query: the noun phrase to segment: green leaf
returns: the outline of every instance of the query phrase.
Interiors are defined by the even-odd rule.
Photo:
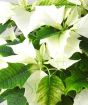
[[[39,85],[38,88],[37,97],[38,95],[38,104],[41,105],[56,105],[57,102],[61,101],[61,96],[64,92],[64,87],[63,83],[59,77],[55,76],[50,76],[52,77],[47,76],[45,77],[41,80]]]
[[[7,57],[5,56],[15,55],[15,54],[12,49],[12,48],[5,45],[1,45],[0,48],[0,55],[4,56]]]
[[[8,89],[6,88],[10,89],[13,88],[17,86],[22,87],[23,85],[30,75],[30,71],[29,73],[28,68],[26,65],[18,63],[9,63],[7,68],[0,70],[0,89]]]
[[[59,30],[56,29],[52,27],[48,26],[44,26],[40,27],[39,29],[37,29],[29,34],[29,39],[31,39],[33,44],[36,49],[39,49],[40,45],[39,44],[40,40],[46,38],[57,34],[58,32],[59,34]]]
[[[75,5],[69,2],[67,1],[69,0],[39,0],[34,3],[37,5],[53,5],[51,4],[58,6],[62,6],[67,5],[65,6],[69,5],[67,6],[73,6]]]
[[[64,96],[62,96],[62,101],[56,104],[57,105],[73,105],[73,101],[71,97],[67,96],[62,95]]]
[[[70,92],[68,91],[76,90],[74,91],[79,92],[84,88],[88,88],[88,65],[87,61],[88,63],[88,58],[85,58],[83,59],[77,63],[75,64],[71,67],[69,69],[71,72],[71,76],[69,76],[68,79],[67,77],[65,81],[66,87],[66,93]]]
[[[24,89],[14,88],[16,89],[11,89],[7,90],[0,95],[0,103],[5,100],[7,100],[8,105],[26,105],[27,101],[25,97],[24,96]]]
[[[0,34],[6,30],[7,28],[7,26],[8,28],[11,23],[12,25],[12,21],[10,20],[8,20],[5,24],[1,25],[3,24],[0,24]]]
[[[88,38],[82,37],[80,39],[81,41],[79,47],[80,45],[80,50],[81,48],[83,52],[87,55],[88,55]]]
[[[20,41],[16,39],[12,41],[11,40],[7,40],[7,45],[15,45],[20,43]]]
[[[73,60],[77,60],[81,59],[81,53],[77,52],[75,53],[69,58]]]

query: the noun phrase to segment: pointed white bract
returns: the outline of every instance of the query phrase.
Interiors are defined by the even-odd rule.
[[[30,27],[29,26],[31,13],[27,11],[23,8],[22,7],[18,7],[13,9],[13,14],[15,15],[12,16],[12,20],[15,21],[15,22],[18,27],[23,33],[26,38],[27,36],[28,35],[30,31]]]
[[[38,87],[40,80],[44,77],[48,75],[44,72],[39,70],[38,70],[34,72],[28,79],[24,85],[25,90],[25,94],[24,95],[26,98],[29,104],[30,105],[38,105],[37,102],[37,96],[36,98],[37,93],[36,95]]]
[[[76,28],[76,32],[83,36],[88,38],[88,27],[87,29],[88,23],[88,14],[84,16],[85,17],[80,18],[76,25],[74,27]]]
[[[0,105],[8,105],[8,103],[6,99],[5,101],[1,102]]]
[[[4,38],[0,38],[0,45],[7,44],[6,40]]]
[[[36,64],[35,57],[36,59],[36,51],[33,46],[31,42],[29,42],[26,38],[22,43],[14,45],[7,45],[12,48],[15,54],[16,54],[18,55],[13,55],[5,57],[3,57],[3,59],[5,62],[16,63],[22,63],[27,64],[32,63]]]
[[[1,23],[5,23],[8,19],[12,19],[14,22],[15,20],[15,22],[18,27],[23,33],[26,38],[28,34],[32,31],[38,28],[43,25],[49,25],[58,29],[60,28],[61,30],[61,25],[60,25],[62,22],[64,15],[64,6],[58,9],[53,5],[49,6],[36,6],[34,11],[30,12],[26,11],[26,9],[19,5],[13,5],[7,2],[1,2],[0,0],[0,11],[1,11],[0,13],[1,17],[0,19]],[[2,8],[5,11],[3,12],[2,13]],[[53,12],[50,12],[51,11]]]
[[[14,20],[17,25],[21,31],[22,31],[26,38],[28,34],[34,30],[40,27],[40,26],[47,25],[54,27],[58,29],[61,28],[61,25],[60,25],[63,20],[64,12],[64,7],[62,7],[58,9],[54,6],[53,5],[51,6],[37,6],[35,7],[35,11],[29,12],[21,8],[19,8],[19,7],[13,10],[14,12],[14,16],[13,14],[12,20]],[[51,11],[53,12],[50,12]]]
[[[79,48],[79,43],[81,42],[77,39],[79,36],[79,35],[73,31],[69,30],[66,31],[62,34],[60,35],[58,34],[54,36],[49,37],[45,39],[41,40],[41,43],[46,43],[47,48],[50,56],[51,56],[52,59],[48,59],[50,60],[46,63],[50,63],[53,67],[55,67],[59,70],[63,68],[64,69],[65,69],[72,65],[73,63],[77,62],[77,60],[73,60],[69,59],[72,55],[73,54],[76,52],[81,52]]]
[[[10,19],[13,14],[12,9],[11,11],[12,6],[13,5],[8,2],[2,1],[0,1],[0,23],[4,24],[6,21]]]
[[[69,67],[73,64],[77,62],[79,60],[71,60],[67,58],[63,57],[62,58],[54,59],[50,59],[47,63],[51,64],[52,66],[59,70],[68,68]]]
[[[62,34],[57,33],[57,34],[50,37],[46,38],[40,41],[42,42],[40,43],[45,42],[46,42],[48,51],[49,51],[49,54],[51,57],[56,59],[57,58],[64,54],[64,48],[66,45],[68,37],[70,37],[69,30],[67,31]]]
[[[88,105],[88,90],[86,89],[82,90],[79,94],[77,94],[74,100],[74,104],[72,105]]]
[[[80,48],[79,47],[80,40],[77,39],[81,36],[80,35],[73,31],[71,31],[69,32],[70,36],[67,40],[66,46],[65,46],[64,50],[65,54],[64,52],[65,56],[67,56],[67,58],[69,58],[76,52],[81,52]]]
[[[74,25],[78,20],[80,16],[78,7],[74,7],[76,8],[67,9],[69,10],[65,12],[69,12],[67,13],[68,17],[67,15],[67,20],[65,24],[69,26]]]
[[[15,53],[16,54],[25,56],[29,56],[33,58],[37,57],[36,56],[36,51],[33,46],[32,43],[33,42],[31,42],[27,39],[26,38],[23,42],[15,45],[9,45],[13,50]]]

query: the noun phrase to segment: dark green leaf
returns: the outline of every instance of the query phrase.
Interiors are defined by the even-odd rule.
[[[67,96],[62,95],[64,96],[62,96],[62,101],[56,104],[57,105],[73,105],[73,99],[71,97]]]
[[[9,63],[7,68],[0,70],[0,89],[8,89],[6,88],[10,89],[13,88],[17,86],[22,87],[23,85],[30,75],[30,71],[29,73],[28,68],[26,65],[18,63]]]
[[[20,41],[19,41],[15,39],[16,40],[10,41],[12,40],[7,40],[7,45],[15,45],[20,43]]]
[[[5,24],[1,25],[3,24],[0,24],[0,34],[6,30],[7,28],[8,26],[9,28],[9,24],[10,25],[12,21],[10,20],[8,20]]]
[[[7,100],[8,105],[26,105],[27,102],[24,96],[24,89],[14,88],[16,89],[11,89],[7,90],[0,95],[0,102],[1,102],[5,100]]]
[[[85,54],[88,55],[88,38],[82,37],[79,39],[81,40],[80,45],[80,47]]]
[[[39,46],[40,39],[43,39],[57,34],[58,33],[60,32],[56,29],[52,27],[48,26],[43,26],[38,29],[34,31],[29,34],[29,39],[31,39],[35,48],[38,49],[39,49],[40,45]]]
[[[7,57],[5,56],[15,55],[15,54],[12,49],[12,48],[5,45],[1,45],[0,48],[0,55],[4,56]]]
[[[81,53],[77,52],[75,53],[69,58],[73,60],[77,60],[81,59]]]
[[[66,84],[66,93],[68,93],[70,91],[75,90],[77,92],[81,91],[82,88],[88,88],[88,59],[84,58],[86,59],[83,59],[77,63],[73,65],[73,66],[69,68],[71,71],[71,76],[69,76],[68,79],[67,77],[65,82]]]

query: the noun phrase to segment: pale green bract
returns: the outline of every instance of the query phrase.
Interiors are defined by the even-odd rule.
[[[84,8],[88,10],[88,0],[68,0],[68,1],[77,5],[83,5]]]

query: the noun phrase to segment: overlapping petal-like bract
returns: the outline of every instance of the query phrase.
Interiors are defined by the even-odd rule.
[[[12,63],[10,62],[15,63],[17,62],[18,63],[22,63],[26,64],[31,63],[35,63],[36,65],[35,57],[36,59],[36,51],[33,46],[32,43],[27,40],[24,40],[24,42],[19,44],[13,45],[9,45],[13,50],[15,53],[16,54],[18,55],[13,55],[5,57],[3,57],[3,59],[5,62],[9,62]]]
[[[30,105],[37,105],[37,96],[36,98],[37,94],[37,91],[38,85],[40,81],[43,77],[47,76],[47,74],[43,71],[38,70],[34,72],[28,79],[24,85],[25,91],[24,97],[25,96],[27,100]]]
[[[76,23],[74,27],[76,28],[76,32],[83,36],[88,38],[88,27],[87,29],[88,23],[88,14],[84,16],[85,17],[80,18],[78,22],[77,21],[77,25]]]
[[[22,31],[25,36],[26,38],[28,34],[34,30],[40,27],[40,26],[47,25],[54,27],[58,29],[60,28],[61,30],[61,25],[60,25],[63,19],[64,13],[64,7],[62,7],[58,9],[54,6],[53,5],[51,6],[36,6],[34,11],[30,12],[29,12],[22,8],[19,8],[19,7],[13,10],[14,14],[12,18],[12,20],[14,20],[17,25],[21,31]],[[51,11],[53,12],[50,12]]]
[[[86,89],[82,90],[79,94],[77,94],[74,100],[74,104],[72,105],[88,105],[88,90]]]
[[[12,9],[11,11],[12,6],[13,5],[8,2],[2,1],[0,1],[0,23],[4,24],[6,21],[10,19],[13,14]]]
[[[1,12],[0,12],[1,17],[0,19],[1,23],[5,23],[8,19],[12,19],[17,24],[18,28],[22,31],[26,38],[28,34],[32,31],[38,28],[43,25],[49,25],[54,27],[58,29],[59,28],[61,28],[61,25],[60,25],[63,19],[64,13],[64,7],[62,7],[58,9],[53,5],[51,6],[36,6],[34,11],[30,12],[26,11],[26,9],[19,5],[13,5],[9,3],[5,2],[0,2],[1,8],[0,6],[0,10],[2,11],[3,7],[4,8],[4,12]],[[53,12],[50,12],[51,11]]]

